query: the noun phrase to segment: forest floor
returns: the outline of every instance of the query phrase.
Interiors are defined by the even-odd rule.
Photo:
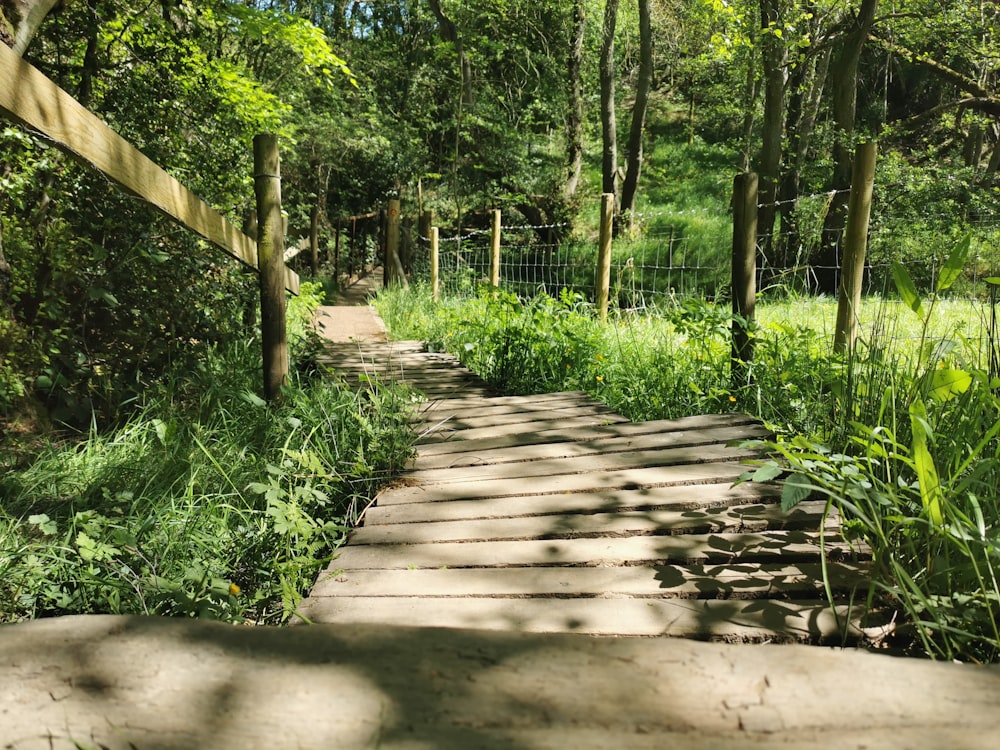
[[[77,616],[0,626],[0,747],[12,750],[59,748],[350,748],[658,748],[675,745],[687,748],[994,748],[1000,744],[995,708],[1000,702],[1000,669],[901,658],[858,650],[789,645],[707,643],[673,638],[624,638],[367,625],[319,625],[291,628],[248,628],[195,620],[137,617]],[[336,340],[386,335],[368,315],[339,304],[323,310],[317,328]],[[359,287],[353,291],[362,303],[369,290]]]

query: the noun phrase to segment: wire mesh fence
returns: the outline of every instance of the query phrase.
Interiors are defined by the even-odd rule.
[[[612,243],[610,301],[621,310],[638,310],[672,304],[689,297],[711,300],[727,299],[731,292],[732,214],[728,205],[693,211],[636,213]],[[991,214],[974,217],[956,217],[950,232],[940,231],[952,218],[943,215],[921,227],[884,209],[871,222],[863,288],[866,295],[893,294],[892,261],[901,262],[919,289],[933,290],[938,271],[961,234],[973,234],[973,255],[953,294],[982,300],[990,294],[987,278],[1000,274],[1000,217]],[[843,260],[841,231],[825,229],[822,215],[831,193],[798,198],[792,212],[781,213],[782,204],[773,204],[779,212],[774,231],[758,236],[757,289],[766,294],[837,294]],[[510,223],[501,226],[500,287],[525,298],[542,292],[555,296],[565,289],[593,300],[598,249],[597,238],[565,238],[566,225],[531,226]],[[456,232],[442,228],[439,251],[440,293],[445,296],[469,296],[490,279],[491,235],[487,228]],[[429,240],[425,237],[416,237],[410,267],[416,280],[430,279]]]

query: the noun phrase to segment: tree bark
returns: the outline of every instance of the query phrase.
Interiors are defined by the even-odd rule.
[[[614,40],[617,20],[618,0],[605,0],[605,10],[599,71],[601,94],[602,153],[602,193],[614,195],[617,215],[618,194],[617,128],[615,108],[615,83]]]
[[[622,210],[634,214],[638,184],[641,172],[643,156],[643,137],[645,120],[653,74],[653,41],[649,0],[638,0],[640,40],[640,60],[635,102],[633,107],[627,151],[627,165],[621,200]]]
[[[49,12],[58,4],[61,0],[0,0],[0,39],[10,47],[19,55],[23,55],[35,34]]]
[[[786,269],[798,261],[801,250],[801,240],[796,212],[799,197],[802,191],[801,174],[809,153],[812,135],[819,109],[830,57],[828,47],[803,62],[797,69],[790,86],[792,93],[789,99],[786,116],[786,168],[782,176],[778,196],[782,230],[781,242],[777,245],[773,262],[778,269]]]
[[[835,140],[833,149],[834,167],[831,188],[834,192],[825,217],[819,251],[814,263],[819,293],[832,295],[838,292],[838,271],[840,250],[846,219],[847,203],[853,165],[853,151],[852,140],[855,128],[859,60],[864,44],[872,28],[878,7],[878,0],[863,0],[856,16],[849,21],[849,28],[842,40],[829,71],[832,87]]]
[[[759,177],[758,242],[762,249],[765,257],[773,262],[774,239],[773,234],[777,208],[776,203],[780,173],[785,116],[786,54],[784,42],[777,32],[781,30],[781,16],[779,0],[760,0],[761,24],[761,45],[764,71],[765,93]]]
[[[474,102],[473,74],[470,60],[465,52],[463,43],[455,24],[444,12],[439,0],[429,0],[429,4],[433,13],[438,21],[440,33],[443,40],[450,43],[454,46],[459,63],[462,86],[462,104],[470,107]]]
[[[568,172],[564,195],[567,201],[573,200],[578,189],[582,172],[584,148],[583,120],[584,116],[582,86],[582,64],[586,22],[585,0],[574,0],[574,15],[575,21],[573,38],[569,58],[568,73],[569,97],[567,123],[567,144]]]

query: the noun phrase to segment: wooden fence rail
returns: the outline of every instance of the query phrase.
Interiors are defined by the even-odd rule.
[[[250,267],[257,269],[257,248],[255,240],[245,234],[85,108],[70,95],[7,47],[0,43],[0,115],[41,134],[63,151],[86,165],[96,169],[107,178]],[[297,275],[289,271],[285,275],[285,289],[294,294],[298,294],[299,280]]]

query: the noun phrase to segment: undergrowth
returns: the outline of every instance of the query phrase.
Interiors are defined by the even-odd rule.
[[[341,541],[368,498],[404,464],[411,451],[411,433],[407,426],[410,394],[399,388],[374,388],[358,393],[309,366],[311,347],[305,326],[311,314],[308,291],[289,313],[297,369],[279,404],[267,405],[258,397],[260,344],[252,341],[213,350],[193,371],[175,372],[150,389],[116,430],[55,437],[29,454],[3,453],[0,483],[0,622],[76,613],[146,613],[277,624],[293,616],[300,598]]]

